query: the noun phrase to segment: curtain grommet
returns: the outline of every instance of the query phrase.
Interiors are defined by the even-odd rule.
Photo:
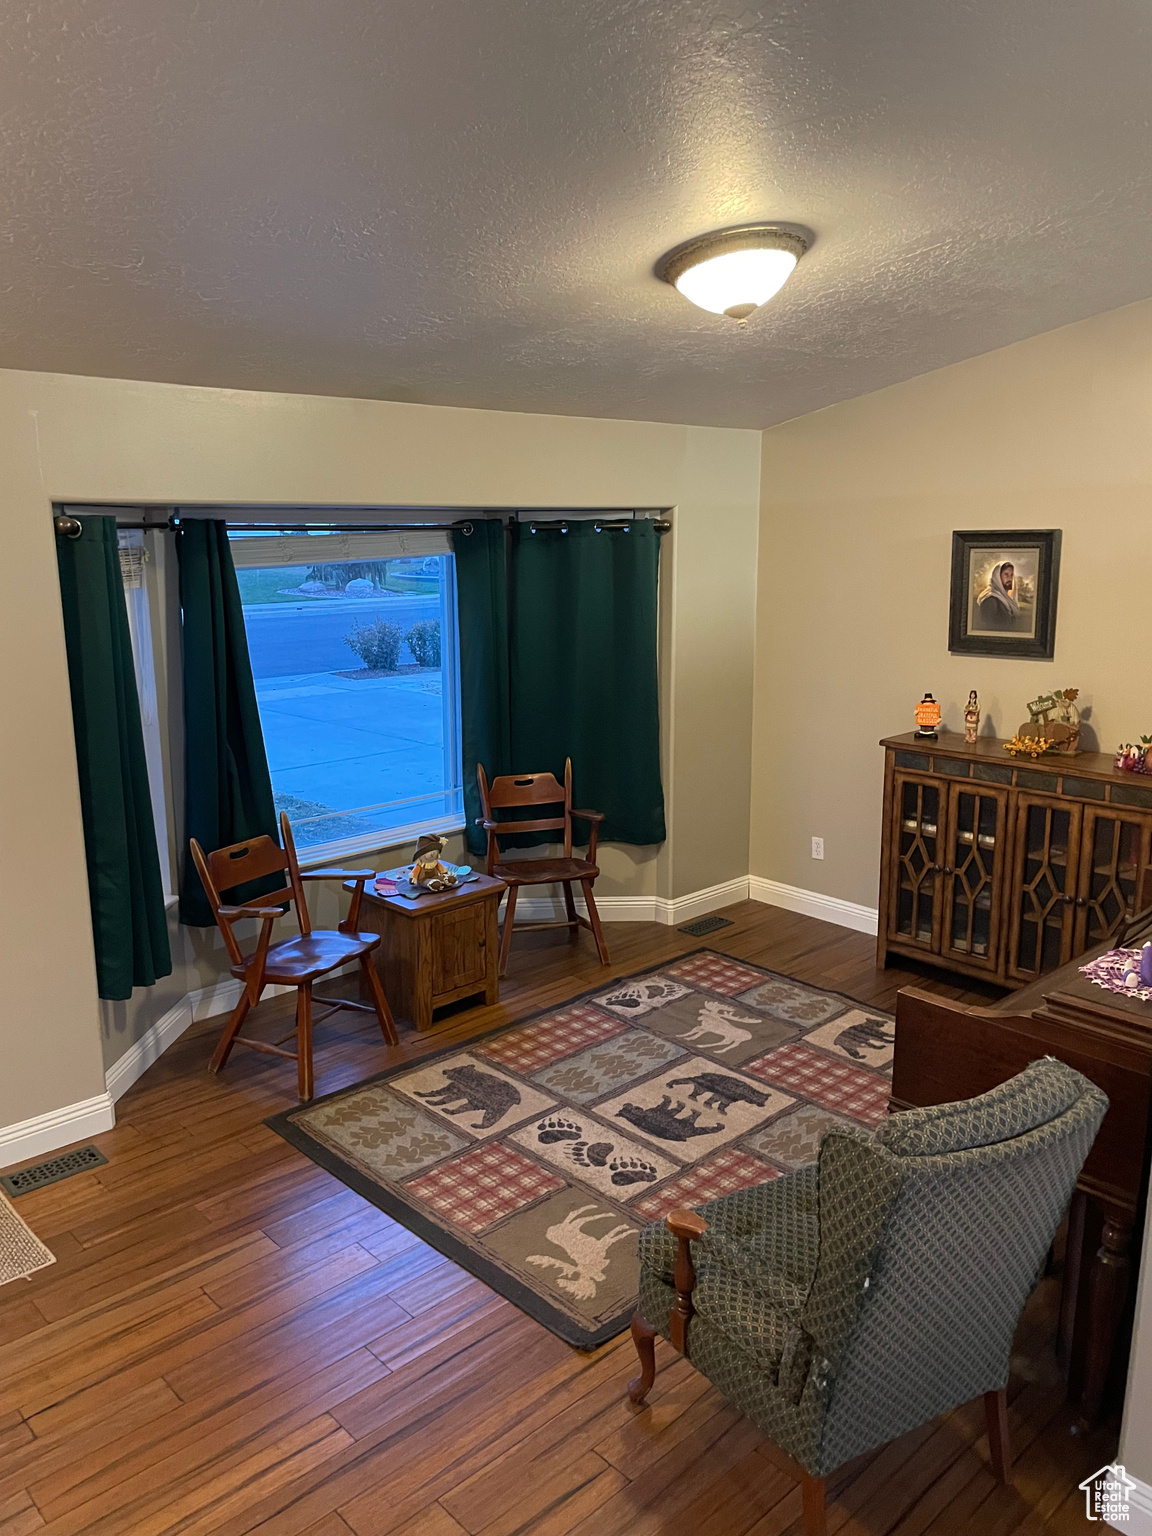
[[[65,514],[58,514],[53,519],[54,532],[58,536],[74,540],[82,536],[83,526],[79,519]]]

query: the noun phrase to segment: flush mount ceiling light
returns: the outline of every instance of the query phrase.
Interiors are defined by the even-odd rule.
[[[657,275],[697,306],[716,314],[723,314],[741,323],[779,291],[809,246],[811,240],[799,231],[774,225],[748,225],[695,238],[667,253],[657,265]]]

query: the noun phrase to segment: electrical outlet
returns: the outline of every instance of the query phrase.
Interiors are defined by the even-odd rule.
[[[824,838],[813,836],[811,840],[811,855],[814,860],[823,860],[825,856],[824,851]]]

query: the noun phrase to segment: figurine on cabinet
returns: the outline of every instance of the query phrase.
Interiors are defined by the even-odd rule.
[[[1028,703],[1030,720],[1019,728],[1017,738],[1044,738],[1049,744],[1049,750],[1066,755],[1073,755],[1078,751],[1082,718],[1075,702],[1078,696],[1078,689],[1067,689],[1048,695],[1043,695]]]
[[[1152,774],[1152,763],[1149,759],[1152,755],[1152,737],[1141,736],[1139,744],[1126,743],[1121,745],[1117,752],[1115,763],[1116,770],[1145,775]]]
[[[938,728],[941,718],[941,706],[934,699],[931,693],[926,693],[915,709],[915,718],[917,727],[916,736],[922,739],[938,740]]]
[[[980,711],[977,693],[974,688],[969,695],[968,701],[964,709],[964,739],[966,744],[971,745],[976,743],[980,719]]]
[[[447,836],[426,833],[419,838],[410,877],[411,885],[424,886],[433,891],[440,891],[454,887],[460,882],[457,874],[442,863],[440,857],[447,842]]]

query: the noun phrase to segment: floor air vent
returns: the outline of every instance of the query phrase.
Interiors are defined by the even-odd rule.
[[[93,1146],[88,1145],[44,1161],[10,1174],[0,1176],[0,1186],[11,1196],[22,1195],[107,1163],[107,1158]]]
[[[706,916],[679,927],[678,931],[694,937],[701,937],[728,926],[733,926],[732,921],[718,916]]]

